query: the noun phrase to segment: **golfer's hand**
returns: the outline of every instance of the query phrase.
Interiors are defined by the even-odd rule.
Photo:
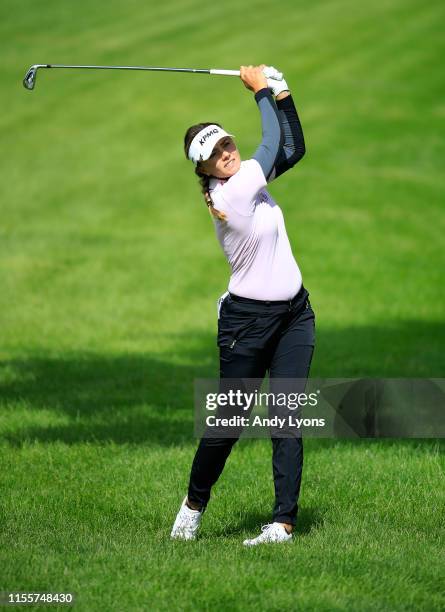
[[[278,71],[275,67],[267,65],[263,67],[263,73],[265,74],[266,78],[270,78],[278,80],[282,80],[284,78],[282,73]]]
[[[263,71],[267,79],[267,86],[271,89],[273,94],[278,100],[288,96],[290,93],[289,88],[284,78],[283,74],[276,69],[272,66],[266,66]]]
[[[264,65],[259,66],[240,66],[240,77],[244,84],[246,88],[254,92],[255,93],[264,88],[268,88],[267,80],[263,72]]]

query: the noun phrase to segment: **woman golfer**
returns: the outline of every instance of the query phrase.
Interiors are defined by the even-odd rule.
[[[305,153],[303,134],[296,110],[286,82],[274,79],[276,70],[263,66],[241,66],[240,77],[245,86],[253,92],[260,112],[262,125],[262,140],[251,159],[243,161],[231,136],[216,123],[203,123],[190,127],[185,136],[185,154],[195,165],[195,172],[200,180],[205,200],[213,218],[218,239],[231,267],[231,274],[228,290],[219,300],[218,316],[218,342],[220,358],[220,379],[263,379],[268,370],[271,384],[275,379],[299,379],[302,385],[308,376],[314,348],[314,314],[287,236],[282,211],[266,189],[267,184],[295,165]],[[243,541],[245,545],[290,541],[296,520],[303,461],[302,438],[298,435],[272,436],[275,501],[271,523],[262,527],[262,532],[256,538]],[[195,538],[213,486],[221,474],[228,456],[238,437],[238,435],[202,437],[198,446],[191,470],[188,493],[180,507],[170,537],[189,540]]]

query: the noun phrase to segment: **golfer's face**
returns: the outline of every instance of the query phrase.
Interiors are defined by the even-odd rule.
[[[225,137],[217,142],[209,159],[200,164],[201,169],[205,174],[219,178],[227,178],[233,176],[240,168],[241,158],[240,160],[240,155],[232,138],[228,137]]]

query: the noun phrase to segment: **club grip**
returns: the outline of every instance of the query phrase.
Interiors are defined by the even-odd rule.
[[[217,75],[236,76],[240,76],[240,71],[238,70],[232,70],[214,69],[210,69],[210,74]],[[277,76],[273,78],[276,80],[282,80],[283,78],[283,74],[279,72],[275,75]]]
[[[236,76],[240,76],[240,71],[238,70],[234,70],[214,69],[210,69],[210,74],[217,75]]]

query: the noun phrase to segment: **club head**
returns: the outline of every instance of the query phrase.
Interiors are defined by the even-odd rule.
[[[31,66],[27,72],[23,80],[23,84],[26,89],[30,90],[34,90],[37,74],[37,69],[42,67],[49,68],[52,66],[48,64],[37,64]]]
[[[37,73],[37,66],[33,64],[27,72],[23,80],[23,84],[25,88],[29,90],[33,90],[35,86],[35,84]]]

